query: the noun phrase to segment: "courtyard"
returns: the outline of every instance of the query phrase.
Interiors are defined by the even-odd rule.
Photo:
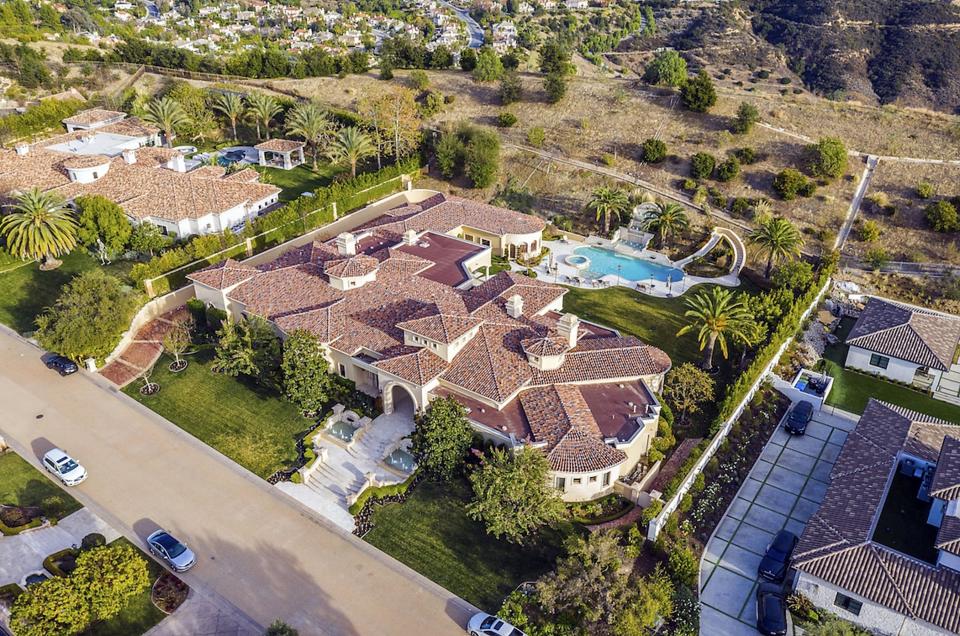
[[[849,431],[855,427],[857,421],[851,416],[841,416],[818,412],[803,436],[793,437],[780,428],[774,433],[715,530],[703,554],[700,569],[701,632],[705,636],[722,633],[726,636],[755,635],[757,569],[767,547],[778,531],[785,529],[799,536],[803,531],[807,521],[817,510],[827,490],[831,471]]]

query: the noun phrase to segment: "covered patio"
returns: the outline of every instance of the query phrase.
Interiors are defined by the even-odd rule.
[[[254,146],[258,153],[258,165],[265,167],[271,167],[289,170],[301,165],[305,162],[304,150],[305,142],[283,139],[271,139]]]

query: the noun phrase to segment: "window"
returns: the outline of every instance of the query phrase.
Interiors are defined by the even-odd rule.
[[[589,482],[591,482],[592,483],[597,481],[597,476],[594,475],[589,477]]]
[[[481,238],[480,241],[481,245],[488,247],[492,244],[491,243],[490,240]]]
[[[474,237],[472,235],[466,234],[464,236],[465,240],[472,242],[474,241]]]
[[[887,369],[890,358],[876,354],[871,354],[870,361],[870,365],[878,368]]]
[[[339,367],[339,373],[342,377],[346,377],[346,369],[344,364],[340,362]]]
[[[610,478],[611,474],[609,471],[603,474],[603,482],[602,482],[605,487],[610,485]]]
[[[562,477],[558,477],[557,479],[556,477],[556,488],[561,492],[565,492],[565,489],[566,479]]]
[[[859,616],[862,607],[862,603],[841,593],[837,593],[834,603],[836,606],[848,611],[856,616]]]
[[[581,484],[582,482],[582,478],[573,478],[573,483],[574,485]]]

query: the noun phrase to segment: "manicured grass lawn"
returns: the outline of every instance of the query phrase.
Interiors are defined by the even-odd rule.
[[[39,263],[29,263],[15,269],[0,274],[0,321],[20,333],[33,332],[36,327],[34,320],[46,307],[53,305],[60,293],[62,286],[77,274],[100,266],[98,261],[80,248],[62,258],[63,263],[59,268],[49,271],[39,271]],[[129,272],[132,263],[120,262],[103,268],[109,273],[124,279]]]
[[[467,518],[464,507],[471,497],[470,485],[465,481],[455,481],[449,484],[425,482],[418,485],[405,503],[379,507],[374,514],[375,527],[363,539],[454,593],[486,611],[495,612],[506,595],[522,582],[533,580],[553,568],[558,553],[559,538],[555,535],[551,544],[541,547],[532,546],[522,547],[498,540],[487,534],[482,524]]]
[[[165,356],[157,362],[151,381],[159,383],[161,390],[153,396],[143,396],[138,392],[142,382],[135,382],[124,389],[126,393],[241,465],[264,478],[294,461],[296,457],[295,444],[297,434],[310,427],[310,422],[302,417],[296,407],[276,394],[241,379],[213,373],[209,367],[214,352],[207,349],[187,357],[190,363],[186,370],[176,374],[167,371],[171,359]]]
[[[162,567],[137,546],[133,546],[147,562],[150,573],[150,580],[151,586],[129,601],[119,614],[110,620],[94,626],[84,632],[84,636],[123,636],[143,634],[164,619],[166,615],[153,604],[151,598],[151,588],[153,583],[164,571]],[[112,543],[132,545],[126,538],[121,537]]]
[[[82,505],[48,479],[37,469],[14,452],[9,451],[0,455],[0,503],[29,507],[40,507],[45,517],[60,519],[82,508]]]
[[[931,397],[925,394],[902,385],[896,384],[871,375],[844,368],[847,350],[847,345],[838,344],[828,347],[824,355],[825,372],[834,378],[834,383],[827,400],[828,404],[856,414],[862,413],[871,397],[929,415],[960,424],[960,407]]]
[[[262,174],[261,181],[280,187],[282,191],[279,196],[280,201],[288,201],[298,198],[303,192],[312,191],[330,184],[334,178],[342,169],[327,163],[318,163],[317,171],[313,172],[311,158],[307,156],[307,162],[291,170],[285,170],[277,168],[255,166],[255,168]]]
[[[906,554],[931,563],[936,563],[938,551],[934,547],[939,529],[925,522],[932,506],[930,502],[924,502],[916,497],[921,483],[921,479],[904,475],[898,472],[893,479],[872,539],[882,544]]]

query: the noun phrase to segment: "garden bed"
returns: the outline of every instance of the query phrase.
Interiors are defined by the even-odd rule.
[[[587,502],[580,502],[568,504],[568,510],[574,523],[585,525],[597,525],[621,518],[634,508],[635,504],[629,500],[617,494],[612,494]]]
[[[0,453],[0,503],[27,511],[29,520],[24,524],[8,527],[4,525],[9,521],[23,520],[23,515],[13,515],[0,517],[0,530],[4,535],[17,533],[41,525],[43,516],[52,523],[80,509],[82,505],[46,478],[28,462],[12,451]]]
[[[168,615],[172,613],[178,609],[188,597],[190,589],[187,584],[171,573],[165,572],[153,584],[151,594],[151,599],[155,607],[164,613]]]
[[[43,564],[44,569],[54,576],[65,577],[72,573],[76,567],[76,560],[79,555],[79,551],[72,548],[68,548],[54,553],[44,559]]]

